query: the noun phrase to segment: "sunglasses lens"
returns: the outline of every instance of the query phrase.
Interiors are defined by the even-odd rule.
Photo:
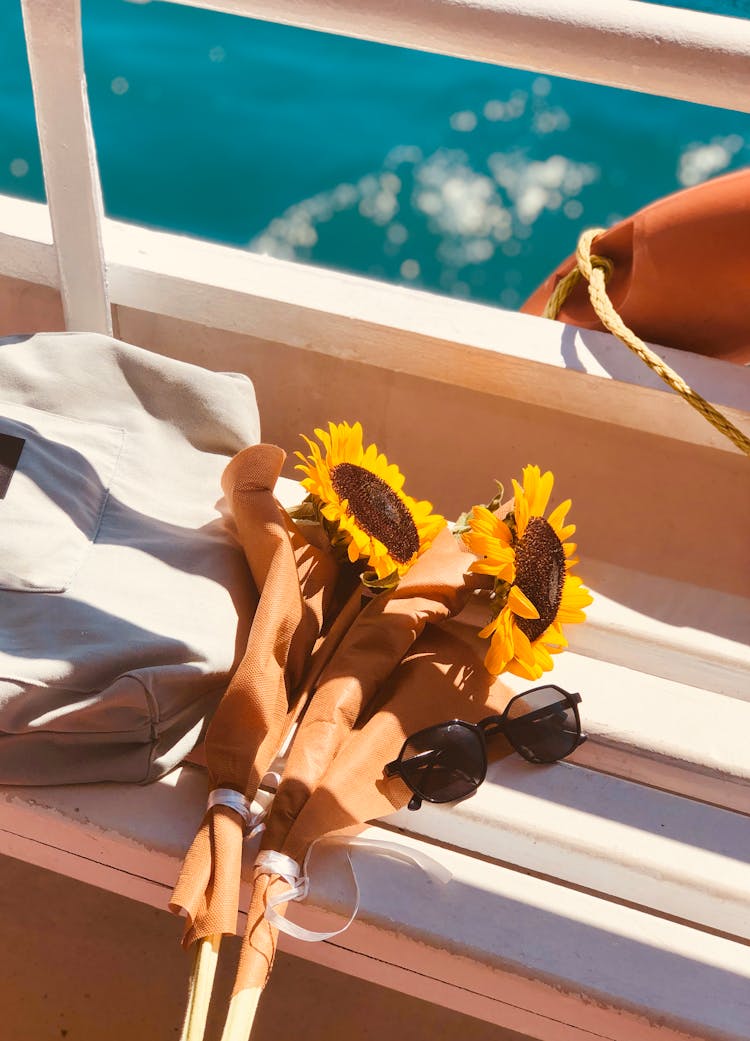
[[[553,687],[544,687],[514,698],[508,706],[506,735],[517,750],[528,759],[545,762],[552,762],[564,758],[574,750],[580,737],[580,729],[577,718],[572,706],[561,691]]]
[[[450,722],[420,732],[409,739],[401,758],[403,776],[412,789],[425,800],[433,802],[450,802],[466,796],[475,790],[483,779],[486,767],[482,740],[474,730],[460,723]]]

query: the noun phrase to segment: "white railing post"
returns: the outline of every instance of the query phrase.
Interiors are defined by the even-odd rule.
[[[80,0],[21,0],[46,190],[59,273],[59,282],[67,329],[112,333],[112,322],[101,230],[103,206],[85,82],[81,33]]]

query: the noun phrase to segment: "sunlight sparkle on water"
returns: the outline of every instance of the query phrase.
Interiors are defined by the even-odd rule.
[[[29,163],[23,158],[18,157],[13,159],[9,164],[9,168],[12,175],[17,178],[21,178],[26,176],[29,170]]]
[[[677,177],[682,186],[687,187],[700,183],[726,169],[730,164],[735,154],[743,148],[745,141],[738,133],[723,137],[718,137],[707,143],[691,143],[682,153],[679,159]]]

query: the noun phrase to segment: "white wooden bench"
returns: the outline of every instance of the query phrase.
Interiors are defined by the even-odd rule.
[[[416,871],[361,850],[355,853],[364,901],[357,922],[335,941],[311,946],[282,938],[282,946],[298,954],[548,1041],[683,1039],[746,1041],[750,1034],[750,660],[750,567],[747,462],[611,337],[490,308],[383,285],[102,219],[95,159],[88,134],[75,0],[24,0],[50,207],[0,197],[0,334],[61,325],[106,331],[111,321],[122,339],[211,367],[246,371],[255,381],[267,438],[293,450],[299,432],[331,418],[358,418],[447,515],[456,515],[531,460],[550,467],[573,500],[585,577],[597,595],[586,625],[571,628],[571,650],[558,658],[553,679],[581,693],[588,740],[568,763],[537,769],[511,758],[495,766],[478,794],[458,806],[400,813],[372,827],[425,847],[453,870],[453,881],[441,887]],[[750,26],[718,19],[614,1],[593,16],[588,4],[424,1],[381,16],[379,4],[202,2],[198,4],[364,36],[497,60],[720,104],[750,107]],[[154,785],[0,789],[0,852],[163,908],[205,805],[206,778],[199,766],[186,765]],[[664,348],[660,354],[750,433],[750,371]],[[351,895],[339,852],[321,850],[309,917],[343,912]],[[611,62],[584,63],[609,49]],[[503,446],[502,458],[492,458],[486,445]],[[643,57],[658,47],[659,66]],[[571,47],[553,49],[563,32]]]

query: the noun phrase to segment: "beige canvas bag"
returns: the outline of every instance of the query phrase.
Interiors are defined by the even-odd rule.
[[[108,780],[150,782],[174,766],[196,743],[244,648],[256,597],[245,561],[223,509],[220,477],[229,460],[246,445],[259,443],[259,421],[253,386],[245,376],[207,371],[103,336],[88,334],[39,334],[23,341],[0,345],[0,783],[42,784]]]

